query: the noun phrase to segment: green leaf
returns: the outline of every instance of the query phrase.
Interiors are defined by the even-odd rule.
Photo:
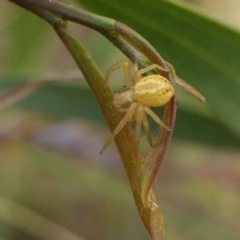
[[[8,69],[22,72],[25,71],[29,72],[33,72],[33,68],[36,72],[37,65],[44,61],[47,66],[46,55],[55,48],[51,47],[46,47],[48,41],[53,41],[53,37],[54,35],[51,28],[47,26],[47,24],[38,17],[29,12],[23,10],[19,8],[9,8],[4,14],[15,17],[10,18],[10,22],[5,22],[8,24],[6,28],[0,29],[3,41],[3,46],[2,50],[6,55],[1,55],[1,59],[2,63],[0,67],[1,70],[5,70]],[[7,5],[12,7],[8,1]]]
[[[94,12],[124,22],[145,37],[160,53],[166,60],[172,63],[175,68],[178,75],[198,89],[207,99],[207,103],[216,121],[222,123],[240,139],[240,123],[239,125],[240,113],[239,109],[240,103],[240,99],[239,95],[240,89],[240,72],[239,63],[240,49],[239,45],[240,39],[240,34],[235,30],[211,18],[207,15],[187,5],[183,5],[174,1],[158,1],[154,0],[144,1],[131,1],[123,0],[119,1],[101,0],[96,4],[96,0],[79,0],[81,5]],[[198,126],[195,127],[195,133],[196,135]],[[113,63],[117,60],[113,58]],[[223,134],[218,131],[218,135]]]

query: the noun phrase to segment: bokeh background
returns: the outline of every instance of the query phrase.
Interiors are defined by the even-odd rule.
[[[52,77],[67,81],[50,83],[15,104],[1,108],[0,115],[0,239],[110,239],[150,239],[139,218],[128,182],[117,151],[113,143],[102,156],[98,154],[109,133],[97,103],[71,57],[49,25],[34,15],[7,1],[0,1],[0,80],[1,94],[12,88],[37,79]],[[158,197],[161,208],[165,217],[166,239],[203,240],[221,239],[236,240],[240,238],[240,135],[235,129],[240,118],[240,111],[234,110],[235,116],[231,115],[231,108],[226,114],[226,119],[220,117],[218,109],[212,109],[219,104],[219,109],[226,101],[220,94],[215,96],[215,103],[210,97],[216,92],[209,86],[208,90],[194,77],[197,67],[185,62],[183,55],[176,60],[164,47],[156,49],[176,67],[177,73],[187,81],[196,86],[210,99],[204,105],[178,89],[179,110],[175,132],[166,156],[153,187]],[[104,74],[109,66],[118,61],[126,58],[110,43],[97,33],[85,27],[70,23],[71,29],[91,54]],[[206,0],[181,1],[194,11],[200,9],[204,16],[211,16],[236,34],[240,34],[239,1],[235,0],[224,1]],[[108,9],[110,1],[78,1],[64,1],[76,6],[80,4],[95,12]],[[217,75],[201,69],[201,58],[196,60],[201,71],[210,76],[216,86],[219,80]],[[113,88],[121,87],[122,72],[114,74]],[[144,133],[140,147],[143,154],[150,150]],[[229,53],[226,57],[228,62],[239,62],[239,59]],[[159,127],[151,123],[152,134],[156,136]],[[119,20],[129,23],[123,12],[118,15]],[[152,38],[150,24],[146,38]],[[208,42],[209,48],[214,48],[217,42]],[[219,89],[225,90],[224,82],[219,82]],[[239,86],[240,80],[234,77],[234,82]],[[235,91],[227,93],[230,100]],[[227,88],[231,81],[225,83]],[[239,93],[240,87],[234,90]]]

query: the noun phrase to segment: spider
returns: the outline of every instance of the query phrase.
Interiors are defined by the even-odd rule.
[[[136,121],[136,147],[138,151],[138,149],[141,131],[141,127],[142,123],[143,123],[149,144],[153,146],[149,124],[147,118],[147,114],[151,116],[155,122],[156,122],[162,127],[171,132],[171,129],[163,123],[159,117],[149,108],[152,107],[159,107],[163,106],[170,101],[175,92],[175,91],[172,85],[167,79],[160,75],[154,74],[146,76],[141,76],[144,74],[155,69],[168,72],[170,71],[156,64],[154,64],[142,69],[138,69],[138,63],[136,62],[134,63],[133,68],[134,75],[132,79],[131,69],[129,63],[125,61],[119,61],[119,62],[111,66],[107,71],[105,79],[106,83],[107,83],[111,73],[119,68],[123,68],[125,77],[125,86],[122,92],[115,94],[113,104],[119,111],[125,113],[122,119],[117,126],[110,137],[108,138],[100,152],[101,155],[113,140],[118,133],[122,130],[126,123],[133,120]]]

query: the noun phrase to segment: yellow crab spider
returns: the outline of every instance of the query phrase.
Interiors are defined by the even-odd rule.
[[[171,131],[171,129],[163,123],[159,117],[149,108],[152,107],[159,107],[163,106],[168,103],[174,94],[175,91],[172,85],[167,79],[160,75],[155,74],[144,76],[142,75],[152,70],[156,69],[169,72],[170,71],[156,64],[151,65],[145,68],[138,70],[138,62],[134,63],[133,69],[134,73],[132,78],[131,69],[129,63],[125,61],[121,61],[108,68],[105,79],[107,83],[111,73],[119,68],[123,68],[125,77],[125,87],[123,91],[114,95],[114,99],[113,104],[117,109],[125,114],[109,138],[108,138],[100,152],[101,155],[115,137],[122,129],[126,123],[133,120],[136,121],[136,146],[138,150],[141,131],[141,124],[143,123],[145,130],[150,146],[153,146],[149,124],[147,118],[147,114],[151,116],[159,125],[169,131]]]

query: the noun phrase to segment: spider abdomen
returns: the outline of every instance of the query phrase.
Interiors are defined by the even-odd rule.
[[[171,99],[174,94],[175,90],[171,84],[167,79],[162,76],[158,75],[150,75],[140,79],[136,84],[134,88],[135,95],[135,99],[139,102],[143,104],[143,105],[156,107],[165,105]]]

